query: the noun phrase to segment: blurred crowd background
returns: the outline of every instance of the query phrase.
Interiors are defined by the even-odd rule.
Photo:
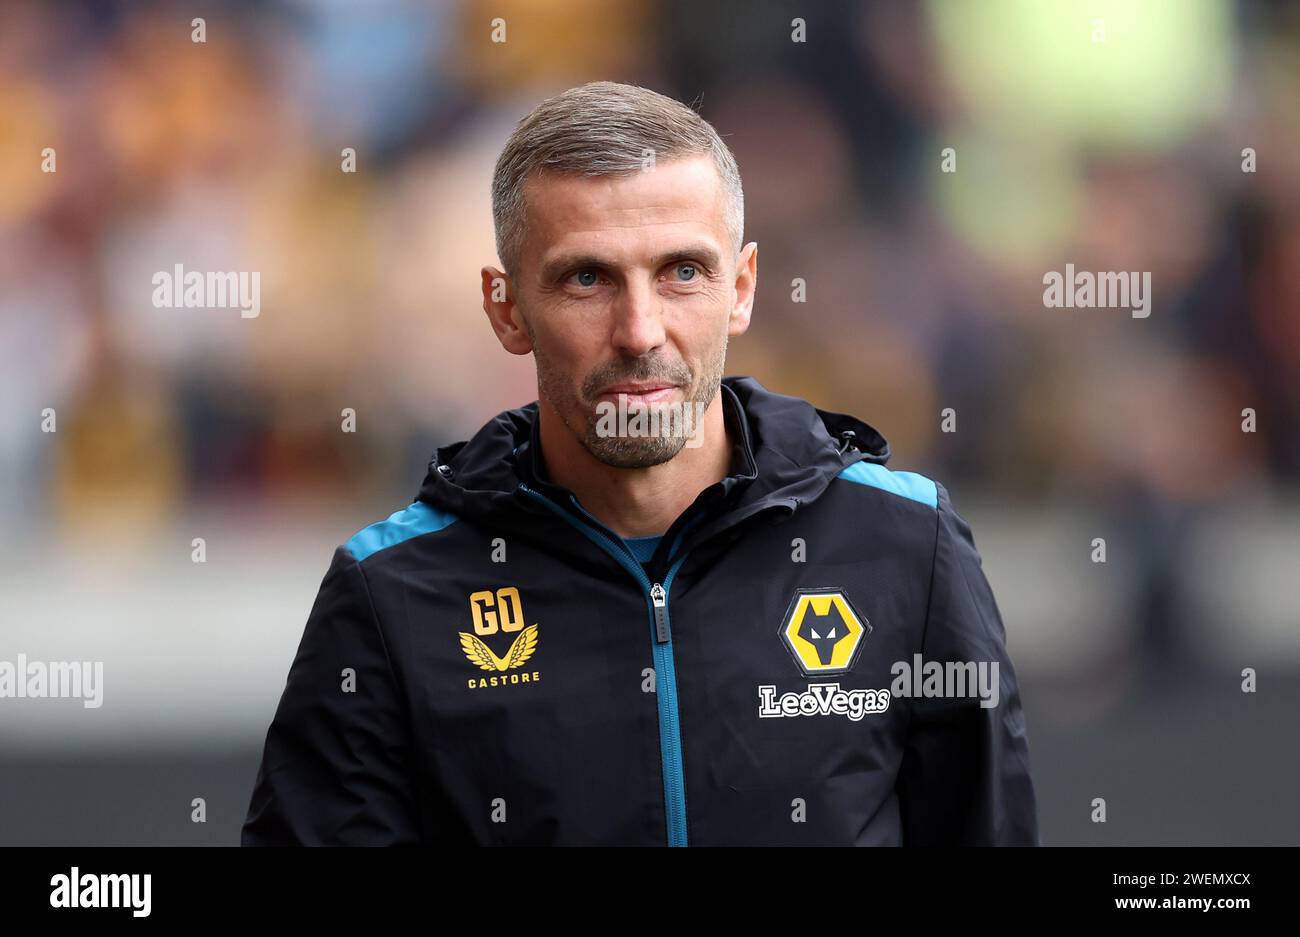
[[[481,311],[478,269],[495,262],[489,189],[494,160],[515,122],[547,96],[595,78],[637,82],[695,105],[733,147],[746,187],[745,239],[759,242],[759,294],[749,334],[732,342],[728,371],[873,423],[893,443],[893,466],[941,479],[973,525],[1022,676],[1046,842],[1296,842],[1300,670],[1300,3],[1212,0],[867,2],[577,0],[454,2],[45,3],[5,0],[0,15],[0,516],[0,655],[107,660],[102,713],[49,701],[0,702],[0,842],[234,842],[269,719],[332,545],[411,500],[435,446],[464,438],[499,411],[536,399],[531,361],[502,353]],[[1043,307],[1043,275],[1069,264],[1087,271],[1150,271],[1152,313]],[[154,308],[152,274],[174,268],[261,272],[261,311]],[[189,822],[188,801],[207,792],[220,807],[201,833]],[[1093,796],[1113,797],[1108,827],[1087,821]],[[1260,672],[1260,693],[1240,692],[1244,667]],[[208,563],[190,563],[192,537],[206,538]],[[42,148],[55,148],[58,172],[41,173]],[[357,151],[357,173],[339,171],[345,147]],[[339,431],[345,407],[357,412],[357,433]],[[791,301],[793,278],[807,281],[807,303]],[[44,408],[56,410],[57,433],[40,431]],[[192,42],[192,17],[205,18],[206,42]],[[806,21],[807,43],[790,41],[794,18]],[[1107,563],[1093,563],[1094,538],[1106,539]],[[956,411],[956,433],[941,432],[943,409]],[[493,17],[505,19],[506,42],[493,43]],[[958,171],[940,171],[949,146]]]

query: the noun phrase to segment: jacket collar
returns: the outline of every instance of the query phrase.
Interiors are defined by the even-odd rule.
[[[853,417],[819,409],[802,399],[770,391],[750,376],[723,377],[720,390],[733,444],[729,475],[705,489],[667,531],[659,549],[673,553],[679,539],[686,550],[727,530],[738,537],[741,523],[767,511],[786,516],[818,498],[840,471],[857,461],[886,462],[890,455],[888,443],[873,427]],[[570,510],[575,509],[571,491],[546,480],[541,455],[537,400],[524,406],[499,413],[468,440],[437,448],[417,498],[435,507],[501,531],[537,532],[538,516],[550,511],[521,489],[524,484]]]
[[[720,387],[724,418],[732,443],[728,475],[702,492],[701,497],[710,502],[718,502],[734,496],[758,475],[746,414],[736,392],[724,383]],[[528,438],[514,452],[517,463],[516,469],[522,482],[567,508],[571,508],[570,490],[551,482],[546,476],[545,461],[542,455],[539,420],[532,418]]]

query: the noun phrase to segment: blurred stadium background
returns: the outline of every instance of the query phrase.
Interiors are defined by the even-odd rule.
[[[0,700],[0,844],[237,843],[264,735],[333,545],[411,500],[435,445],[464,438],[498,411],[536,398],[531,361],[502,353],[481,314],[477,270],[495,261],[488,190],[494,159],[516,120],[551,93],[598,77],[640,83],[696,104],[735,149],[746,187],[746,239],[760,242],[759,293],[750,333],[733,343],[728,371],[873,422],[894,444],[893,466],[940,478],[973,525],[1021,676],[1045,843],[1260,844],[1300,840],[1300,602],[1300,3],[1160,2],[672,2],[575,0],[464,2],[52,3],[8,0],[0,8],[0,553],[0,658],[104,660],[105,706],[57,700]],[[1042,275],[1070,261],[1079,269],[1152,271],[1152,314],[1043,308]],[[260,270],[262,313],[152,307],[153,271]],[[1090,823],[1091,798],[1107,798],[1108,823]],[[1240,692],[1242,668],[1258,669],[1259,693]],[[358,173],[339,172],[342,148],[357,148]],[[341,408],[356,408],[358,433],[340,433]],[[792,278],[808,280],[808,303],[790,302]],[[956,148],[958,172],[939,172],[942,148]],[[207,823],[190,823],[192,798],[207,799]],[[58,173],[40,172],[40,151],[55,147]],[[191,17],[206,18],[207,43],[191,42]],[[207,540],[207,563],[190,562],[192,538]],[[957,433],[939,432],[944,407],[957,410]],[[506,19],[508,42],[491,43],[491,19]],[[806,19],[808,43],[789,41],[794,17]],[[1107,539],[1107,563],[1091,562],[1093,537]],[[1241,432],[1244,407],[1257,410],[1258,433]],[[45,407],[57,410],[57,433],[40,432]],[[1257,172],[1242,172],[1243,147],[1257,151]]]

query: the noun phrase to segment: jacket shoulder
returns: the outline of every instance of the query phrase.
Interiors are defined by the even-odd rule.
[[[459,519],[457,515],[436,508],[423,501],[417,500],[406,507],[393,513],[387,518],[364,528],[353,535],[344,545],[345,549],[359,564],[375,554],[424,535],[442,530],[455,524]]]
[[[880,464],[866,461],[859,461],[842,469],[836,477],[843,480],[870,488],[881,490],[938,510],[941,498],[946,502],[946,493],[941,485],[927,477],[916,473],[904,471],[893,471]]]

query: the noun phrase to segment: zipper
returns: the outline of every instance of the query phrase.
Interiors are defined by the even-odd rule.
[[[652,586],[650,595],[654,610],[655,628],[656,639],[658,643],[665,643],[669,641],[671,636],[669,632],[666,611],[666,593],[661,583],[656,583]]]
[[[595,526],[587,525],[542,494],[520,482],[519,489],[548,507],[601,547],[638,580],[647,599],[653,656],[656,676],[656,699],[659,721],[661,760],[669,846],[687,846],[686,807],[677,693],[672,646],[668,597],[672,581],[690,551],[685,551],[670,566],[662,582],[652,582],[641,565],[627,549],[603,532],[608,529],[578,504],[575,496],[570,495],[576,507],[589,517]]]
[[[685,551],[670,567],[660,587],[664,605],[655,607],[656,621],[655,641],[653,645],[657,679],[657,701],[659,705],[661,750],[668,821],[668,846],[687,846],[686,806],[674,654],[672,646],[667,599],[672,581],[690,551]],[[658,627],[662,618],[662,640]]]

